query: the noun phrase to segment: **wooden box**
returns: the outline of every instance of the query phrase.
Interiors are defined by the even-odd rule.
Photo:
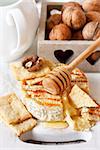
[[[48,15],[48,11],[52,10],[53,9],[57,9],[59,10],[64,2],[61,0],[61,2],[57,2],[57,0],[43,0],[42,3],[41,13],[40,24],[38,34],[38,47],[37,54],[40,56],[42,56],[52,60],[55,62],[58,62],[57,58],[61,55],[60,59],[63,59],[61,58],[64,54],[64,58],[66,54],[67,55],[74,53],[73,54],[69,59],[68,57],[66,62],[68,64],[80,54],[91,44],[92,44],[93,41],[77,40],[64,40],[60,41],[56,40],[52,41],[47,39],[46,26],[46,22]],[[83,71],[88,72],[100,72],[100,59],[93,64],[92,64],[86,60],[84,60],[84,62],[77,67],[81,68]],[[95,52],[99,53],[99,58],[100,56],[100,49],[98,48]],[[56,53],[59,52],[60,49],[60,53]],[[62,49],[62,53],[61,51]]]

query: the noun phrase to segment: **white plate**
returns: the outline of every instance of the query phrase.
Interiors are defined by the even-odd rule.
[[[45,128],[40,122],[33,130],[26,133],[21,136],[20,139],[23,141],[32,142],[32,140],[40,142],[62,142],[62,143],[80,140],[83,141],[81,140],[85,141],[89,141],[92,137],[92,133],[91,131],[83,132],[78,132],[74,131],[69,128],[61,129],[57,129]],[[89,80],[90,86],[90,91],[93,98],[100,104],[100,74],[98,73],[88,73],[87,76]],[[19,92],[17,84],[15,82],[17,81],[13,80],[11,80],[11,82],[15,88],[16,89],[14,89],[18,96],[20,95],[20,92]],[[12,77],[10,78],[12,79]],[[16,88],[15,86],[16,84]]]
[[[90,140],[92,138],[92,134],[91,131],[85,132],[77,132],[73,131],[69,128],[61,129],[47,128],[43,127],[43,126],[40,122],[33,130],[22,135],[21,135],[20,139],[23,141],[27,141],[26,142],[30,141],[34,140],[32,141],[45,142],[54,142],[59,143],[57,142],[63,143],[79,141],[86,141],[86,142]]]

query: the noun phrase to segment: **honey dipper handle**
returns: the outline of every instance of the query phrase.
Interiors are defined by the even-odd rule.
[[[68,65],[67,69],[70,71],[71,71],[77,66],[85,59],[90,56],[95,49],[100,46],[100,37],[95,41],[94,41],[92,45],[91,45],[82,53]]]

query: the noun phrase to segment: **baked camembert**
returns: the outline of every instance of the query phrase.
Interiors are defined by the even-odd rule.
[[[91,122],[93,121],[95,125],[95,121],[92,117],[92,121],[88,120],[90,119],[88,117],[87,120],[81,112],[83,107],[88,108],[90,103],[90,108],[94,107],[96,109],[100,106],[93,100],[89,96],[87,93],[89,93],[89,88],[88,81],[84,73],[78,69],[77,68],[72,71],[71,76],[71,83],[69,91],[65,89],[64,92],[59,95],[54,95],[49,93],[44,87],[42,83],[43,80],[45,76],[49,74],[51,70],[55,68],[59,68],[61,66],[66,66],[63,64],[56,64],[50,61],[43,58],[41,59],[40,60],[42,60],[40,64],[39,60],[39,58],[32,58],[32,56],[24,60],[24,67],[22,62],[18,62],[11,64],[11,68],[12,72],[18,81],[19,81],[23,97],[23,100],[22,100],[24,104],[28,110],[33,116],[34,117],[40,121],[44,121],[48,126],[54,127],[54,121],[55,123],[55,127],[59,126],[60,123],[62,127],[62,129],[65,125],[67,128],[68,125],[74,129],[77,130],[83,130],[91,128],[93,125]],[[60,82],[59,81],[58,85],[64,86],[64,82],[66,82],[66,79],[62,81],[62,78],[60,78],[61,74],[58,78]],[[98,121],[100,119],[100,115],[99,117]],[[57,125],[57,122],[61,122],[59,123]],[[64,70],[65,72],[66,74],[66,70]],[[50,124],[53,123],[53,125]],[[87,122],[87,127],[86,125]],[[66,121],[66,125],[65,124]]]

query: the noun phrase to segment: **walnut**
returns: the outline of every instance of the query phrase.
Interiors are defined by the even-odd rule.
[[[47,29],[50,30],[56,25],[58,25],[61,21],[61,14],[53,14],[55,15],[51,15],[47,20]]]
[[[83,40],[84,39],[82,33],[82,31],[80,30],[78,31],[74,31],[72,35],[72,40]]]
[[[82,9],[82,6],[77,2],[67,2],[65,3],[64,3],[62,7],[62,11],[66,8],[70,6],[73,7],[77,7]]]
[[[85,0],[82,5],[83,9],[86,11],[99,11],[100,13],[100,0]]]
[[[24,57],[23,62],[22,60],[22,64],[27,70],[29,68],[37,61],[38,57],[39,56],[33,55],[35,56],[30,56]]]
[[[100,22],[100,12],[94,11],[90,11],[86,13],[87,20],[88,22],[93,21],[95,21]]]
[[[100,23],[98,22],[92,22],[94,21],[90,22],[89,23],[84,26],[86,27],[84,27],[82,32],[84,39],[89,40],[96,40],[99,36],[100,38]]]
[[[71,6],[67,7],[66,10],[65,8],[62,14],[62,21],[66,24],[71,28],[76,30],[80,29],[84,26],[86,22],[86,18],[85,13],[82,11],[83,10],[76,7],[69,7]]]
[[[67,25],[63,24],[59,24],[59,25],[54,26],[49,35],[49,39],[52,40],[67,40],[68,38],[68,41],[71,37],[71,31],[69,27]]]
[[[38,71],[40,69],[44,62],[43,63],[43,58],[39,58],[39,57],[35,55],[33,56],[29,56],[24,58],[22,62],[23,67],[29,71],[29,72]]]

